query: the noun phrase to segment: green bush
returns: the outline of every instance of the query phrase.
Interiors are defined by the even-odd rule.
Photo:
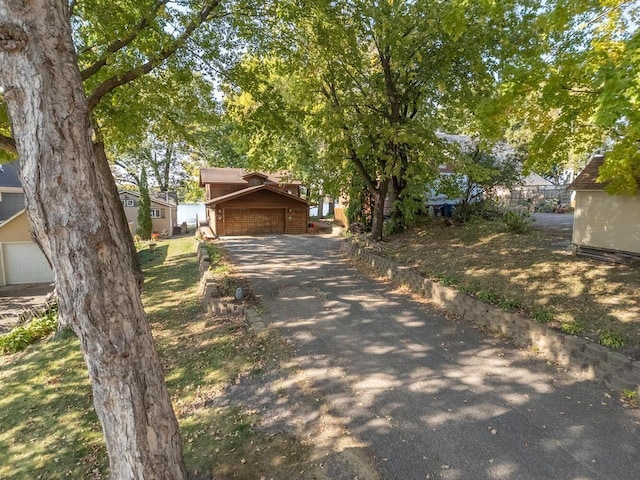
[[[475,293],[475,297],[479,300],[488,303],[496,304],[499,300],[499,296],[493,292],[489,290],[480,290]]]
[[[579,323],[575,322],[564,322],[560,324],[560,330],[564,333],[571,335],[577,335],[585,331],[585,327]]]
[[[445,286],[454,286],[458,284],[458,280],[454,277],[446,273],[445,274],[437,275],[435,278],[436,281],[441,284]]]
[[[503,215],[503,220],[506,225],[508,230],[511,232],[519,234],[527,233],[529,231],[531,222],[531,218],[528,213],[517,213],[512,211],[508,211]]]
[[[499,219],[502,214],[502,207],[496,202],[489,199],[485,199],[477,202],[465,203],[458,204],[453,213],[454,219],[462,223],[473,222],[475,221]]]
[[[553,213],[559,205],[558,199],[547,199],[535,209],[539,213]]]
[[[615,349],[623,347],[626,343],[626,336],[607,330],[600,333],[598,343],[609,348]]]
[[[543,308],[533,311],[533,319],[540,323],[546,324],[554,320],[554,313],[551,311]]]
[[[57,308],[53,307],[41,317],[33,318],[29,323],[16,327],[7,334],[0,336],[0,353],[4,355],[14,353],[22,350],[34,342],[43,338],[56,331],[58,323],[58,315]]]
[[[508,311],[513,311],[517,310],[521,308],[521,302],[517,299],[510,297],[503,297],[498,300],[497,305],[501,308]]]

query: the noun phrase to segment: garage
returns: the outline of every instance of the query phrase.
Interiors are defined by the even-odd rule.
[[[215,235],[220,236],[289,234],[307,234],[308,216],[308,205],[306,200],[291,194],[271,185],[258,185],[227,194],[205,202],[209,226]]]
[[[2,251],[2,258],[4,270],[5,283],[9,285],[16,284],[47,283],[53,281],[53,275],[46,258],[37,245],[32,242],[17,242],[15,243],[6,243],[0,244]]]
[[[223,211],[224,230],[227,235],[250,235],[273,234],[285,234],[285,208],[254,208],[250,209],[226,208]]]

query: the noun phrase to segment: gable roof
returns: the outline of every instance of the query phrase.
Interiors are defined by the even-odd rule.
[[[522,179],[523,186],[554,186],[554,184],[540,175],[536,173],[531,173]]]
[[[212,199],[203,203],[206,205],[214,205],[220,203],[252,193],[262,190],[267,190],[290,199],[293,199],[302,203],[308,204],[307,200],[301,198],[290,194],[272,185],[266,184],[253,186],[218,197]]]
[[[26,215],[26,209],[21,209],[21,210],[15,213],[15,214],[3,221],[0,221],[0,228],[1,228],[18,218],[23,215]]]
[[[584,190],[601,191],[605,189],[607,183],[600,183],[596,181],[599,175],[599,169],[604,162],[604,155],[594,155],[591,160],[582,171],[567,188],[570,190]]]
[[[217,167],[200,168],[200,187],[210,183],[219,184],[229,184],[248,185],[247,178],[256,175],[265,179],[265,182],[277,184],[285,183],[291,185],[301,184],[301,182],[291,180],[291,175],[287,172],[280,172],[272,173],[246,170],[241,168],[237,168],[225,167],[221,168]]]
[[[6,191],[9,189],[22,192],[22,187],[21,182],[19,176],[19,162],[17,161],[3,164],[0,165],[0,190],[4,190]]]
[[[247,179],[253,177],[259,177],[265,179],[266,181],[269,177],[268,175],[260,172],[250,172],[243,175],[242,178],[246,180]]]
[[[152,195],[150,195],[150,199],[151,203],[154,203],[162,205],[169,207],[176,207],[176,204],[171,202],[166,201],[158,198]],[[125,194],[129,194],[139,198],[140,197],[139,193],[132,191],[127,190],[123,190],[118,192],[119,196]]]

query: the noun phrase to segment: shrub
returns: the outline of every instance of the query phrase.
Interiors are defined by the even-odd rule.
[[[0,353],[5,354],[15,353],[25,348],[32,343],[43,338],[56,331],[58,323],[58,315],[57,308],[53,307],[47,312],[43,316],[34,318],[28,323],[14,328],[7,334],[0,336]]]
[[[500,218],[502,214],[502,209],[498,203],[489,199],[485,199],[480,201],[468,203],[462,203],[457,206],[453,213],[454,219],[462,223],[484,220],[491,220]]]
[[[503,220],[507,227],[508,231],[518,234],[523,234],[529,231],[531,222],[531,218],[528,213],[517,213],[512,211],[508,211],[503,215]]]
[[[558,208],[559,204],[558,199],[547,199],[535,209],[539,213],[552,213]]]
[[[626,336],[622,335],[608,330],[600,332],[598,343],[609,348],[615,349],[623,347],[626,343]]]
[[[517,310],[521,308],[521,302],[517,299],[510,297],[501,297],[497,303],[498,306],[503,309],[508,311],[512,311]]]
[[[385,220],[383,224],[383,236],[386,237],[403,232],[407,229],[406,222],[402,221],[402,217],[392,217]]]
[[[446,273],[445,274],[437,275],[435,278],[436,281],[441,284],[445,286],[454,286],[458,284],[458,280],[454,277]]]
[[[488,303],[493,303],[491,304],[497,303],[499,299],[498,295],[493,292],[489,290],[478,290],[475,295],[478,300]]]
[[[538,309],[533,312],[533,318],[538,322],[544,324],[546,324],[554,320],[554,314],[552,311],[542,308]]]
[[[564,333],[571,335],[577,335],[585,331],[585,327],[579,323],[575,322],[564,322],[560,324],[560,330]]]

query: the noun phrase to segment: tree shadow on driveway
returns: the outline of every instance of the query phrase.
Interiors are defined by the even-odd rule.
[[[567,478],[596,480],[635,478],[640,466],[637,438],[640,422],[640,412],[626,409],[602,385],[556,367],[500,339],[484,335],[465,322],[445,318],[442,312],[423,302],[419,302],[351,269],[337,253],[338,243],[318,237],[225,238],[224,243],[240,272],[250,281],[256,294],[261,296],[265,323],[278,327],[293,342],[296,352],[293,369],[297,372],[293,384],[312,392],[315,399],[368,449],[384,478],[517,479]],[[257,391],[244,393],[247,402],[274,408],[276,400]],[[300,419],[311,414],[305,410],[300,411]]]

